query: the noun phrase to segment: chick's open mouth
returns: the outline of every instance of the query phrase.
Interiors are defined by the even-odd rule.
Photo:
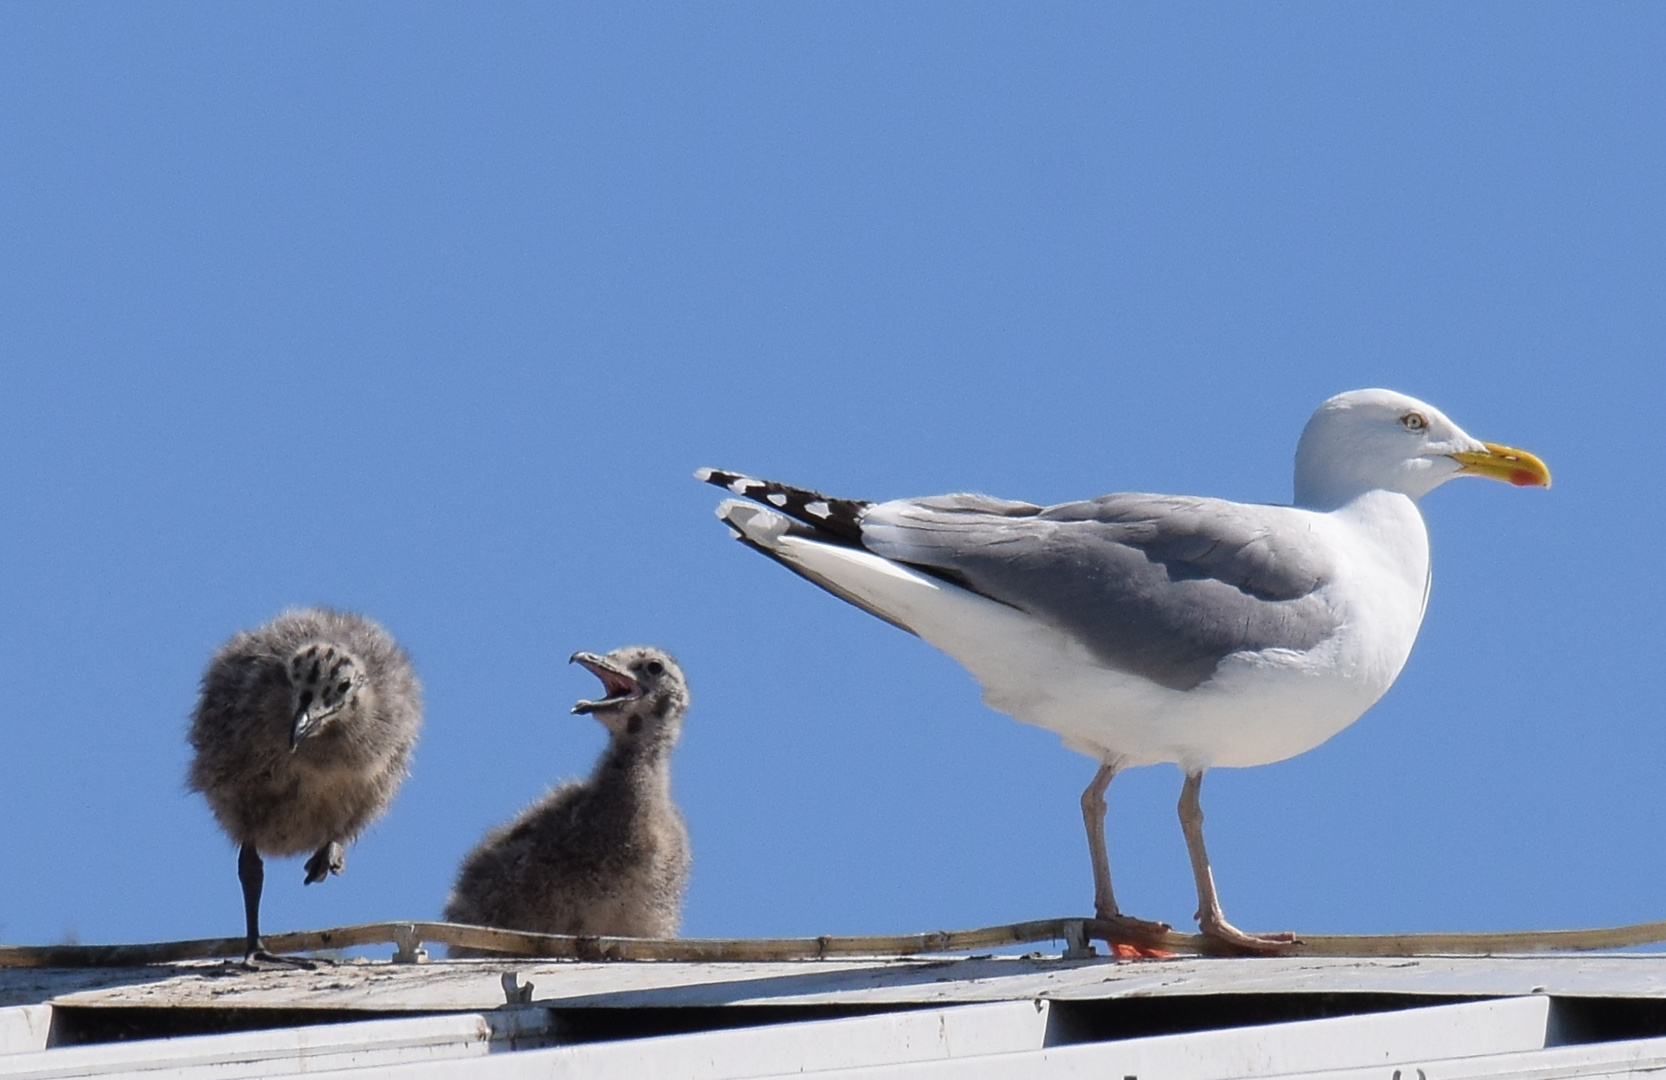
[[[571,661],[579,663],[599,678],[603,684],[604,696],[597,700],[581,700],[572,707],[573,713],[589,713],[622,705],[640,698],[643,692],[641,685],[627,673],[615,667],[602,657],[587,653],[576,653]]]

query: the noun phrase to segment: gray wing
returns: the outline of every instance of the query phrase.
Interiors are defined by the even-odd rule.
[[[1227,654],[1271,648],[1310,650],[1338,626],[1340,618],[1316,593],[1334,573],[1329,553],[1273,509],[1218,500],[1126,493],[1049,507],[964,495],[888,502],[870,507],[862,518],[862,543],[875,554],[922,568],[1057,626],[1078,639],[1104,663],[1175,689],[1187,690],[1207,680]]]

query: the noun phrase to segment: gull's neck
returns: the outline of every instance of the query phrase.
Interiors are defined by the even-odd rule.
[[[1328,507],[1298,506],[1375,529],[1388,532],[1413,532],[1426,538],[1426,529],[1418,502],[1412,497],[1400,492],[1377,488],[1357,493],[1336,505]]]
[[[1427,600],[1430,566],[1427,528],[1416,501],[1403,493],[1378,489],[1368,491],[1325,513],[1362,543],[1354,551],[1355,560],[1374,565],[1379,573],[1401,580],[1408,595],[1416,595],[1418,599],[1414,617],[1409,610],[1404,614],[1413,619],[1410,625],[1413,637]]]
[[[1412,497],[1364,482],[1358,479],[1327,470],[1304,468],[1299,460],[1296,472],[1293,505],[1299,508],[1322,512],[1335,512],[1372,495],[1390,495],[1416,502]]]

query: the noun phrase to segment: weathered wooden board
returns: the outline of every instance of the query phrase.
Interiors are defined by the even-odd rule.
[[[317,952],[388,943],[398,944],[401,958],[415,959],[422,943],[458,945],[524,958],[583,960],[730,961],[743,962],[915,956],[1000,949],[1014,945],[1064,942],[1068,957],[1087,956],[1089,939],[1115,943],[1111,951],[1155,949],[1182,955],[1239,955],[1240,951],[1199,936],[1167,932],[1130,938],[1116,925],[1080,918],[1057,918],[974,929],[898,935],[829,936],[771,939],[663,939],[543,934],[440,922],[389,922],[266,935],[266,947],[278,953]],[[1577,930],[1365,935],[1306,935],[1279,948],[1278,955],[1293,957],[1412,957],[1446,955],[1490,956],[1555,952],[1613,950],[1666,942],[1666,921]],[[0,944],[0,967],[115,967],[241,956],[245,945],[240,937],[137,944],[27,946]]]

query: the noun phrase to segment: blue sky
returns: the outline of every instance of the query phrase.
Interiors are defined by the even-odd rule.
[[[681,658],[695,697],[674,774],[696,853],[683,930],[692,936],[907,932],[1090,912],[1091,883],[1077,800],[1094,764],[982,705],[970,677],[931,648],[830,597],[729,541],[692,469],[713,464],[868,499],[968,489],[1042,502],[1134,489],[1286,502],[1295,440],[1313,406],[1336,391],[1379,384],[1427,398],[1475,435],[1540,453],[1557,478],[1550,492],[1459,481],[1427,498],[1435,587],[1420,640],[1398,685],[1358,723],[1314,752],[1272,767],[1211,772],[1203,797],[1226,914],[1244,929],[1349,932],[1573,927],[1665,918],[1661,835],[1662,461],[1666,9],[1650,5],[552,5],[16,3],[0,7],[0,647],[8,674],[0,730],[0,941],[135,941],[241,933],[234,851],[184,784],[186,720],[205,659],[223,638],[295,604],[329,602],[380,618],[416,657],[429,705],[413,774],[387,816],[350,849],[346,876],[303,890],[300,861],[268,864],[267,930],[437,916],[463,852],[554,781],[585,774],[602,744],[601,726],[566,709],[596,686],[568,654],[652,642]],[[1165,766],[1123,775],[1111,789],[1110,852],[1124,909],[1188,928],[1195,901],[1174,810],[1181,777]]]

